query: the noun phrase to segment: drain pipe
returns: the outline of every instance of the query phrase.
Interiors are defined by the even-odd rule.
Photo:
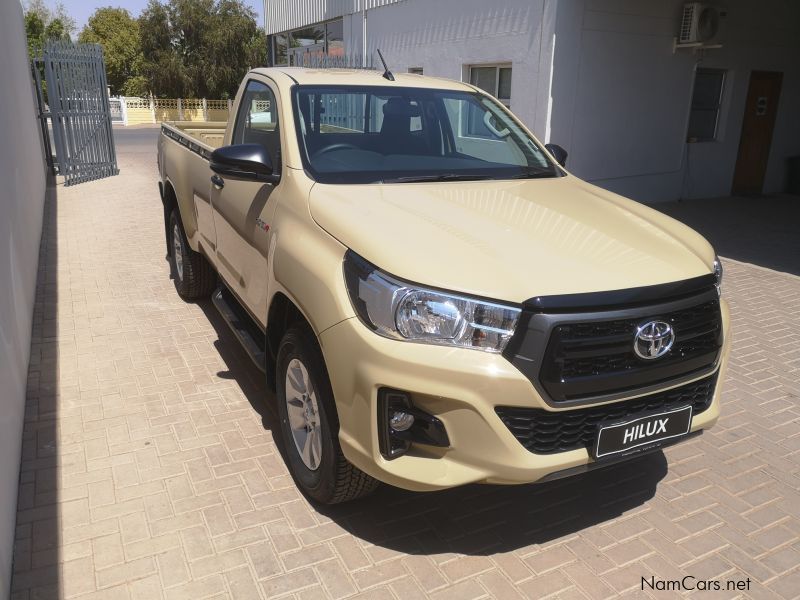
[[[364,1],[364,7],[362,11],[362,67],[366,68],[368,66],[367,57],[367,14],[366,1]]]

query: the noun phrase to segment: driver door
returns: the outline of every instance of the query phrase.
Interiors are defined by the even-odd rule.
[[[271,233],[270,227],[281,189],[280,184],[246,181],[216,175],[211,184],[211,204],[217,239],[216,251],[220,273],[230,289],[263,326],[266,319],[267,280],[267,257]],[[281,143],[277,89],[263,80],[249,79],[242,94],[230,144],[259,143],[267,149],[275,172],[280,173],[282,168]]]

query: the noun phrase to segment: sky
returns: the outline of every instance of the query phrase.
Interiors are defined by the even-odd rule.
[[[97,8],[109,6],[124,8],[128,10],[134,17],[138,17],[140,13],[148,4],[148,0],[61,0],[66,10],[75,20],[77,25],[76,37],[88,20],[91,15]],[[257,15],[257,23],[263,27],[263,0],[244,0],[244,3],[253,8]],[[55,5],[57,0],[45,0],[45,3],[52,9]]]

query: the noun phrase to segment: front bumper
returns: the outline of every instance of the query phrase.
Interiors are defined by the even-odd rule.
[[[496,413],[495,406],[511,406],[559,410],[548,405],[527,378],[503,356],[478,351],[395,341],[374,334],[356,318],[350,318],[324,331],[319,337],[334,392],[340,424],[339,440],[346,458],[363,471],[390,485],[417,491],[442,489],[472,483],[516,484],[534,482],[570,469],[577,471],[594,462],[585,448],[550,454],[534,454],[522,446]],[[381,386],[410,392],[416,407],[437,417],[444,423],[451,445],[444,448],[414,444],[407,454],[389,461],[380,454],[378,439],[377,395]],[[722,300],[721,307],[724,337],[719,367],[718,381],[710,407],[692,418],[691,432],[710,428],[718,419],[720,392],[730,345],[728,305]],[[620,401],[643,395],[631,394]]]

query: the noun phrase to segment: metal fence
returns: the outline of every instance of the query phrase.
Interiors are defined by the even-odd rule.
[[[323,69],[328,68],[339,68],[354,69],[375,70],[374,62],[372,56],[368,56],[366,62],[362,55],[355,54],[343,55],[333,55],[316,52],[299,52],[292,55],[290,61],[292,66]]]
[[[57,173],[64,176],[66,186],[118,174],[111,121],[111,108],[107,91],[107,84],[101,46],[94,44],[77,44],[59,41],[47,41],[41,58],[34,61],[33,70],[37,85],[37,90],[44,133],[47,137],[47,120],[51,124],[56,156],[51,165]],[[40,65],[44,72],[44,83],[40,75]]]

